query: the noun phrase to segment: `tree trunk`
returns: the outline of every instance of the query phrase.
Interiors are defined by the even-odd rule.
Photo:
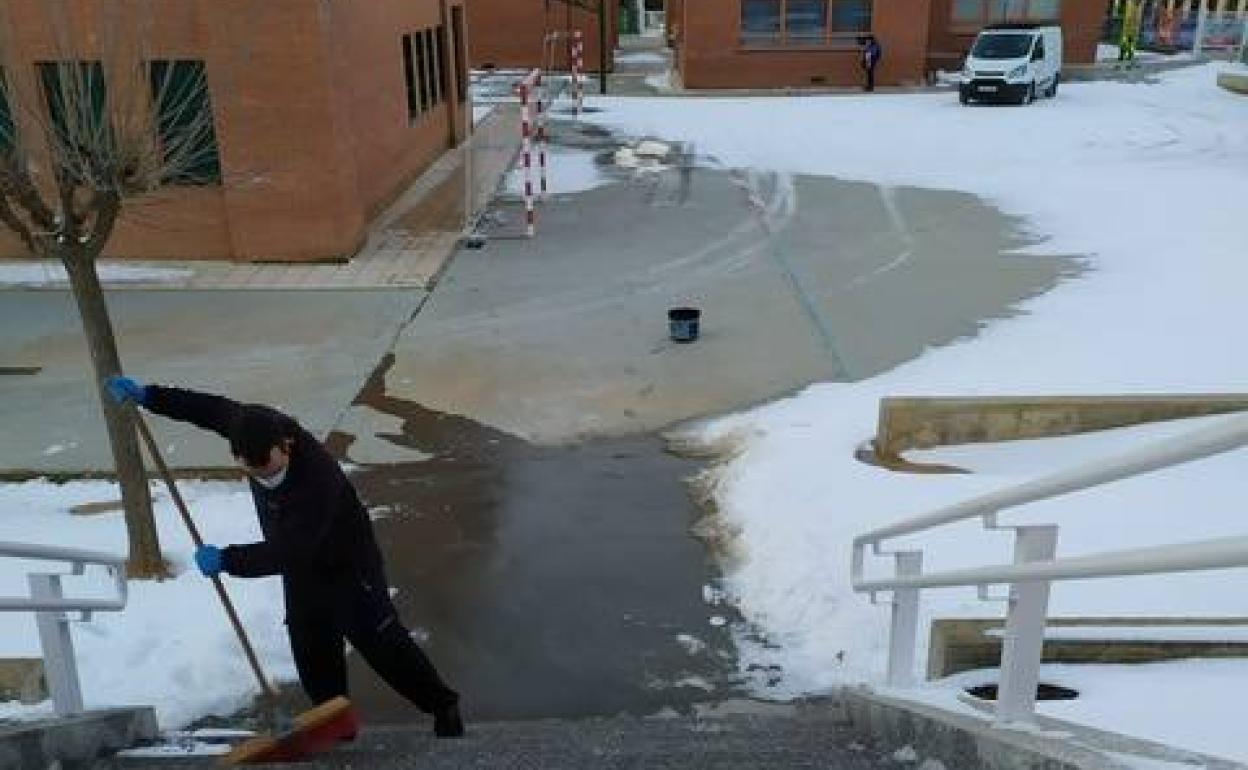
[[[171,575],[161,555],[150,493],[135,427],[123,409],[115,403],[104,387],[104,379],[122,373],[113,330],[95,264],[95,256],[67,244],[60,255],[68,274],[83,326],[91,358],[96,386],[106,423],[122,496],[129,541],[128,573],[130,577],[144,579],[162,579]]]

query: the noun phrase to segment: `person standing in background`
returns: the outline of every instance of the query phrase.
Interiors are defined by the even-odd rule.
[[[864,85],[864,91],[872,93],[875,89],[875,71],[883,55],[882,47],[873,34],[858,39],[862,47],[861,51],[860,62],[865,73],[866,81]]]

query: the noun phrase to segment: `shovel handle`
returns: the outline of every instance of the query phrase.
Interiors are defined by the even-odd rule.
[[[189,533],[196,547],[201,547],[204,543],[199,531],[192,518],[188,508],[146,422],[136,408],[134,412],[135,423],[151,457],[162,477]],[[218,574],[211,579],[219,598],[244,650],[247,659],[265,697],[271,702],[276,702],[276,694],[263,673],[253,647],[244,629],[231,600]]]

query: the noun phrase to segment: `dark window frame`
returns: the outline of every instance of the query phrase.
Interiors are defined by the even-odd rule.
[[[429,111],[431,107],[427,75],[425,70],[426,62],[426,55],[424,49],[424,36],[423,31],[414,34],[414,58],[420,110],[421,115]]]
[[[413,125],[419,121],[422,114],[417,87],[415,68],[415,60],[413,34],[403,34],[402,39],[403,65],[406,90],[408,121],[409,125]]]
[[[747,49],[808,49],[831,48],[842,49],[854,47],[859,37],[872,33],[875,15],[875,0],[819,0],[823,5],[822,35],[814,35],[790,32],[793,20],[801,17],[791,12],[790,3],[795,6],[807,4],[813,0],[742,0],[739,24],[739,45]],[[761,6],[774,4],[776,11],[759,17],[777,19],[778,29],[772,32],[747,33],[747,20],[752,2]],[[851,25],[840,24],[847,12],[860,19],[859,23]]]
[[[197,159],[185,169],[162,176],[161,184],[172,186],[219,186],[223,180],[220,149],[215,126],[215,115],[207,80],[206,61],[192,59],[164,59],[148,61],[152,103],[159,140],[164,147],[170,134],[187,128],[182,118],[192,118],[195,112],[206,111],[208,116],[207,132],[200,139],[200,146],[193,151]],[[187,84],[185,80],[178,81],[180,73],[197,81],[202,79],[204,90],[195,96],[204,102],[192,108],[193,113],[166,114],[161,103],[162,95],[170,95],[170,85],[177,89],[177,82],[183,83],[182,88],[195,87],[194,83]],[[181,95],[175,91],[173,97]]]
[[[9,96],[10,90],[7,74],[4,69],[0,67],[0,154],[7,156],[14,154],[19,144],[17,133],[18,129],[16,120],[14,116]]]

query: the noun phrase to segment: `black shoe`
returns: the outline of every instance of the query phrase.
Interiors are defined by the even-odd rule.
[[[434,710],[434,732],[436,737],[443,738],[455,738],[462,737],[465,732],[463,721],[457,703],[452,703]]]

